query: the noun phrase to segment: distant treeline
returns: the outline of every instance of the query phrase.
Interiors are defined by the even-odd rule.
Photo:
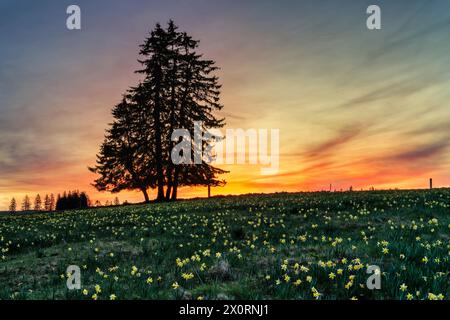
[[[86,192],[80,192],[78,190],[74,191],[64,192],[62,195],[58,193],[56,200],[54,194],[46,195],[43,200],[38,193],[34,199],[33,203],[27,194],[19,205],[15,198],[12,198],[10,203],[9,210],[10,214],[19,211],[27,212],[42,211],[50,212],[49,211],[61,210],[80,209],[91,207],[101,207],[102,205],[100,201],[91,202]],[[112,201],[107,200],[103,206],[117,206],[121,205],[119,198],[115,197]],[[124,200],[123,204],[128,204],[128,202]]]
[[[75,209],[86,208],[90,206],[89,198],[85,192],[81,192],[77,191],[64,192],[62,196],[59,193],[56,200],[54,194],[46,195],[45,196],[43,201],[41,197],[38,193],[34,199],[33,203],[28,195],[25,196],[20,204],[12,197],[9,208],[9,212],[14,213],[17,211],[44,211],[48,212],[51,211],[60,210]]]
[[[62,196],[60,195],[59,194],[56,203],[56,210],[61,210],[80,209],[87,208],[90,206],[90,202],[88,197],[86,193],[84,192],[74,191],[70,191],[67,193],[66,191]]]
[[[55,211],[55,198],[53,194],[46,194],[43,201],[41,197],[38,193],[34,199],[33,205],[30,198],[27,194],[24,198],[21,203],[21,208],[20,206],[21,211]],[[10,203],[9,210],[12,213],[18,211],[18,204],[15,198],[12,198]]]

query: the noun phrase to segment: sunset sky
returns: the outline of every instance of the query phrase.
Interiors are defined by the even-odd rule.
[[[128,87],[137,83],[138,47],[157,22],[165,23],[170,19],[201,42],[200,48],[207,58],[214,59],[221,69],[218,75],[223,86],[222,101],[228,128],[280,129],[280,171],[277,175],[261,176],[260,166],[240,165],[223,166],[231,173],[224,176],[228,183],[226,187],[213,189],[213,194],[234,194],[254,192],[297,191],[332,189],[389,188],[425,188],[432,176],[436,186],[450,186],[450,0],[333,1],[317,0],[268,1],[264,0],[118,1],[97,0],[46,1],[0,0],[0,210],[6,210],[11,197],[21,200],[24,195],[56,193],[72,189],[86,190],[93,200],[112,200],[116,195],[96,192],[90,185],[96,177],[86,169],[93,165],[107,125],[112,119],[111,110]],[[382,8],[382,30],[370,32],[366,27],[366,7],[376,3]],[[66,30],[66,7],[77,3],[82,9],[82,31]],[[205,187],[181,191],[181,197],[206,196]],[[120,200],[143,201],[141,193],[119,193]]]

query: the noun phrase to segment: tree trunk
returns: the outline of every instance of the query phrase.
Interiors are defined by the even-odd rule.
[[[178,182],[180,167],[178,166],[180,165],[176,166],[175,171],[173,184],[173,188],[172,193],[171,200],[175,201],[177,198],[177,194]]]
[[[157,201],[165,201],[164,188],[163,161],[162,151],[161,130],[160,107],[161,109],[160,92],[159,84],[156,90],[155,105],[153,112],[154,119],[155,123],[155,138],[156,156],[155,154],[156,161],[158,193],[157,194]],[[161,75],[158,81],[161,82]]]
[[[169,165],[169,167],[167,175],[167,186],[165,198],[168,202],[170,200],[172,189],[172,171],[173,173],[172,167],[171,169]]]
[[[185,72],[185,76],[184,89],[183,95],[180,102],[180,113],[179,117],[181,121],[185,120],[184,117],[187,101],[186,101],[189,94],[189,90],[191,78],[190,66],[190,62],[189,61],[189,66]],[[180,172],[181,170],[181,166],[180,164],[175,166],[175,170],[172,182],[172,191],[171,200],[174,201],[177,199],[177,192]],[[189,50],[188,46],[185,45],[186,54],[189,54]],[[183,124],[186,125],[185,123],[181,123],[180,126],[183,127]]]
[[[141,189],[142,192],[144,196],[145,202],[145,203],[149,203],[150,202],[148,193],[146,189]]]
[[[174,57],[173,62],[172,76],[171,91],[171,103],[170,124],[170,128],[168,132],[167,141],[170,141],[170,145],[171,147],[169,151],[169,156],[170,160],[168,161],[166,174],[167,178],[167,186],[166,193],[165,197],[166,201],[170,201],[171,197],[173,179],[172,175],[174,172],[174,166],[171,157],[171,152],[175,145],[175,143],[171,140],[171,136],[175,128],[176,99],[175,85],[176,79],[176,72],[177,68],[176,65],[177,61]],[[173,44],[172,47],[173,50]]]

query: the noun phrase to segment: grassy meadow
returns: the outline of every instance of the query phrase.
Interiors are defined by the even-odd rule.
[[[424,299],[428,300],[449,299],[450,189],[437,189],[430,191],[391,191],[283,194],[242,196],[193,200],[159,204],[137,205],[63,212],[0,216],[0,299],[199,299]],[[381,270],[381,290],[369,290],[366,286],[368,265],[378,265]],[[78,265],[81,270],[81,290],[68,290],[66,268],[70,265]]]

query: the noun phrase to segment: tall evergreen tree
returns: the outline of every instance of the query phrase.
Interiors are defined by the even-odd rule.
[[[168,85],[167,72],[170,55],[169,51],[170,41],[167,33],[162,27],[158,23],[150,35],[141,46],[140,55],[143,58],[138,61],[142,64],[143,69],[135,71],[144,75],[144,80],[140,89],[136,93],[147,98],[144,104],[148,107],[149,116],[152,118],[146,133],[149,134],[150,142],[154,145],[153,153],[156,165],[157,201],[161,201],[165,199],[164,190],[164,177],[163,146],[162,135],[164,128],[164,113],[166,98],[165,94],[168,92]]]
[[[202,122],[205,131],[211,128],[219,128],[224,126],[224,119],[219,119],[214,116],[214,111],[220,110],[223,106],[219,103],[220,89],[217,77],[213,75],[217,68],[214,61],[204,59],[196,51],[200,42],[193,39],[185,33],[178,32],[174,22],[170,21],[166,32],[158,24],[155,31],[142,47],[141,54],[148,58],[140,62],[147,67],[137,72],[144,73],[149,81],[144,81],[145,86],[158,80],[151,77],[152,66],[162,67],[163,72],[162,87],[165,88],[163,118],[167,120],[164,127],[167,133],[166,144],[161,143],[162,149],[165,156],[163,163],[167,186],[166,193],[166,199],[176,200],[178,186],[194,186],[198,185],[209,186],[222,185],[226,182],[215,179],[217,175],[225,173],[225,171],[213,167],[204,161],[199,165],[174,165],[170,159],[170,155],[175,143],[171,141],[170,137],[173,131],[178,128],[188,129],[191,135],[194,136],[194,121]],[[163,62],[155,64],[154,60],[162,56],[166,57],[158,60]],[[202,150],[206,145],[207,141],[202,141]],[[156,145],[161,142],[155,140]],[[154,121],[159,121],[154,116]],[[200,146],[194,146],[195,150]],[[158,199],[160,194],[158,190]]]
[[[51,211],[50,208],[50,198],[48,194],[46,194],[44,200],[44,210],[47,211]]]
[[[30,211],[31,207],[31,203],[30,198],[26,195],[23,200],[22,205],[22,211]]]
[[[37,194],[36,198],[35,196],[34,205],[34,209],[35,211],[39,211],[42,210],[42,202],[41,198],[39,194]]]
[[[81,192],[81,193],[78,190],[74,191],[69,191],[67,194],[65,191],[62,197],[58,195],[58,199],[56,203],[56,210],[62,210],[81,209],[88,208],[89,206],[89,199],[86,193],[85,192]]]
[[[179,128],[184,128],[189,130],[191,137],[194,136],[194,122],[201,122],[203,126],[201,129],[206,132],[209,128],[220,128],[224,126],[224,119],[220,119],[214,116],[214,111],[221,110],[223,106],[219,102],[220,90],[221,86],[218,83],[218,77],[213,74],[218,68],[214,66],[215,62],[211,60],[205,60],[196,51],[199,45],[199,41],[193,39],[184,32],[180,38],[180,57],[181,83],[179,90],[179,109],[175,111],[178,114],[176,126]],[[201,165],[177,165],[174,173],[173,182],[172,200],[176,200],[178,186],[195,186],[199,185],[206,186],[215,186],[222,185],[226,182],[215,179],[217,175],[225,173],[226,172],[210,165],[202,159]],[[193,145],[192,156],[199,149],[204,150],[208,141],[202,139],[202,146],[197,146]],[[169,22],[169,29],[173,22]]]
[[[201,122],[204,129],[224,127],[224,119],[217,118],[214,113],[223,107],[219,102],[220,88],[217,78],[214,74],[217,69],[214,61],[204,59],[197,52],[199,41],[194,40],[184,32],[179,32],[176,25],[171,20],[165,30],[159,23],[140,47],[140,63],[143,67],[135,72],[144,75],[141,83],[127,92],[122,102],[113,109],[114,122],[107,131],[104,142],[97,157],[97,165],[90,170],[100,175],[93,185],[99,190],[117,192],[126,189],[140,189],[148,203],[147,188],[157,188],[156,201],[176,200],[179,186],[216,186],[226,183],[217,179],[217,175],[226,173],[204,161],[197,165],[173,164],[171,157],[171,152],[177,142],[170,139],[174,129],[186,129],[194,136],[194,121]],[[202,146],[193,146],[192,151],[205,146],[208,141],[201,141]]]
[[[92,172],[100,174],[100,178],[96,179],[93,185],[100,191],[110,191],[114,193],[124,190],[130,190],[139,189],[143,194],[146,202],[149,202],[148,188],[155,186],[155,178],[154,161],[152,155],[145,151],[147,147],[146,135],[142,131],[146,128],[143,106],[141,102],[141,98],[138,94],[132,95],[128,94],[128,98],[124,97],[123,101],[117,105],[112,112],[115,120],[107,131],[105,140],[101,147],[100,152],[97,156],[97,165],[90,169]],[[136,91],[140,89],[135,88]]]
[[[17,203],[14,197],[13,199],[12,197],[9,208],[10,213],[15,213],[17,209]]]
[[[50,196],[49,209],[49,211],[54,211],[55,209],[55,198],[53,192]]]

